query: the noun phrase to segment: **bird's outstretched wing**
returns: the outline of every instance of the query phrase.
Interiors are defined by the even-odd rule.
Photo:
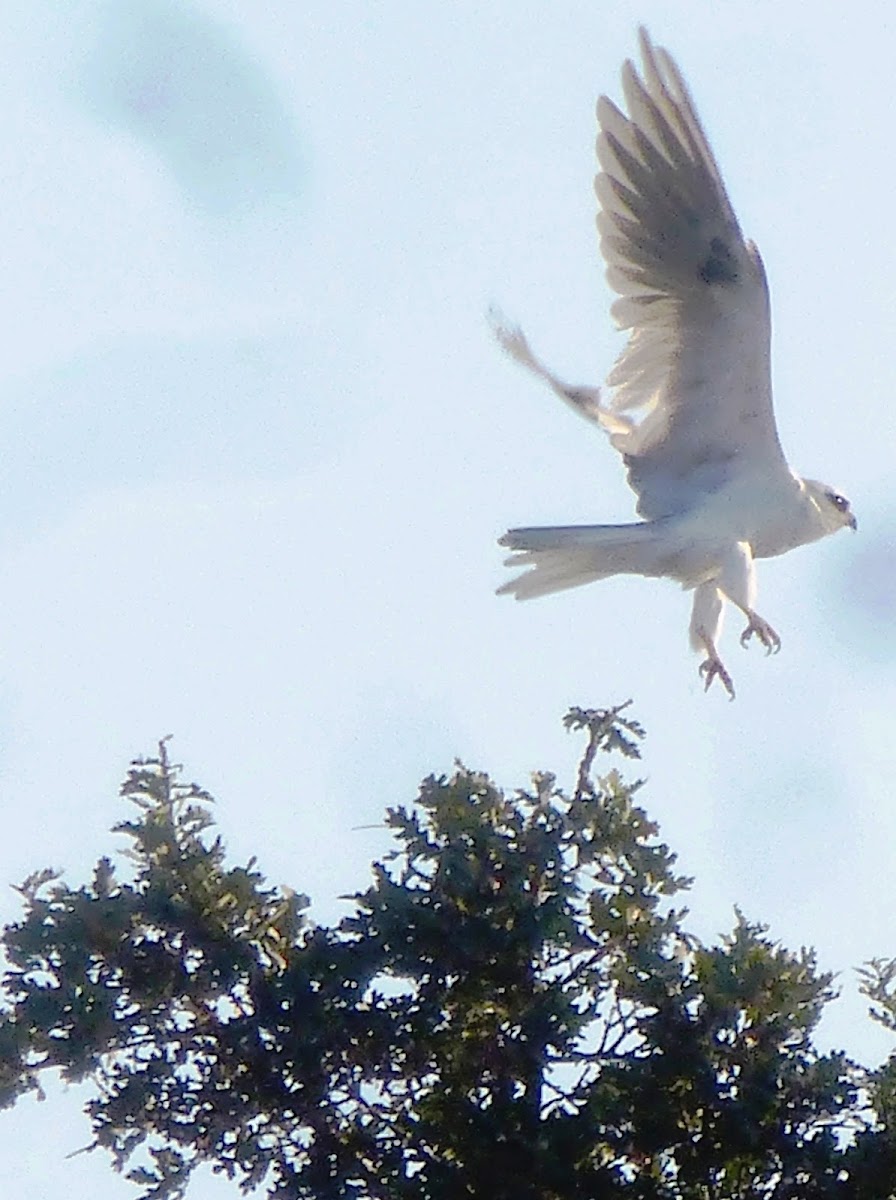
[[[683,79],[672,58],[640,30],[643,78],[629,60],[622,71],[627,117],[606,96],[599,99],[597,153],[601,170],[594,183],[601,207],[597,220],[609,284],[620,294],[611,311],[620,327],[631,330],[628,343],[607,380],[613,396],[603,407],[612,442],[623,455],[641,515],[649,519],[686,511],[740,474],[768,477],[789,471],[778,441],[771,399],[769,298],[764,271],[757,247],[743,238],[718,168]]]

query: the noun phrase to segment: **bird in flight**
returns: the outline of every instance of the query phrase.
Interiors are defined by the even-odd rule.
[[[642,73],[628,60],[622,71],[627,116],[606,96],[597,101],[597,225],[609,284],[619,296],[610,310],[618,326],[629,331],[628,341],[606,381],[609,399],[594,387],[567,385],[535,356],[521,330],[494,318],[495,332],[505,351],[540,377],[586,419],[603,429],[623,460],[642,521],[633,524],[511,528],[498,542],[512,551],[505,565],[527,569],[498,590],[524,600],[620,574],[671,578],[694,592],[689,641],[704,657],[699,669],[706,689],[718,678],[733,700],[734,685],[717,649],[726,600],[740,609],[747,621],[740,640],[745,647],[754,635],[770,654],[780,649],[780,637],[755,608],[755,559],[778,555],[857,523],[846,498],[827,484],[795,475],[783,455],[775,423],[770,380],[770,308],[765,272],[757,247],[743,236],[685,82],[673,59],[641,29]]]

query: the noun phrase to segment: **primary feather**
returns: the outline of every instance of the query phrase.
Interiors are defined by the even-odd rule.
[[[629,61],[622,71],[628,118],[605,96],[598,103],[597,156],[602,170],[594,184],[602,206],[597,221],[608,280],[620,296],[611,309],[620,327],[631,330],[629,341],[606,381],[613,391],[607,412],[629,417],[630,425],[610,438],[623,457],[642,517],[654,518],[681,510],[693,501],[695,472],[702,491],[715,491],[749,460],[766,472],[790,475],[775,430],[770,381],[770,316],[766,278],[757,249],[743,238],[716,163],[685,84],[671,57],[654,47],[642,29],[643,81]]]

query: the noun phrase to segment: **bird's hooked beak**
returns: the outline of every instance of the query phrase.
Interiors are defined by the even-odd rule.
[[[849,519],[847,523],[850,528],[855,532],[857,531],[857,519],[854,513],[850,513]]]

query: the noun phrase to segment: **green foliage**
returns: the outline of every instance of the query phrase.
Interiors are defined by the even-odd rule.
[[[254,864],[229,868],[202,789],[184,784],[163,743],[156,757],[133,764],[121,791],[137,814],[115,828],[128,839],[126,879],[102,858],[90,883],[74,890],[48,871],[23,884],[24,918],[4,932],[7,963],[0,1023],[0,1104],[38,1090],[45,1070],[94,1085],[87,1106],[95,1147],[107,1149],[148,1200],[182,1198],[194,1166],[206,1161],[247,1190],[261,1183],[277,1198],[568,1200],[623,1197],[633,1200],[883,1200],[896,1194],[896,1065],[866,1072],[840,1054],[819,1055],[811,1036],[833,987],[809,952],[789,953],[739,913],[732,934],[709,948],[685,932],[679,898],[691,882],[675,872],[675,858],[617,770],[595,778],[593,763],[602,752],[637,759],[643,730],[621,708],[570,711],[566,726],[587,736],[575,790],[568,796],[548,773],[534,776],[531,789],[506,795],[486,776],[465,768],[423,781],[416,804],[387,811],[396,845],[344,920],[331,929],[309,921],[306,897],[268,887]],[[896,965],[879,962],[868,966],[863,983],[880,1019],[896,1029]]]

